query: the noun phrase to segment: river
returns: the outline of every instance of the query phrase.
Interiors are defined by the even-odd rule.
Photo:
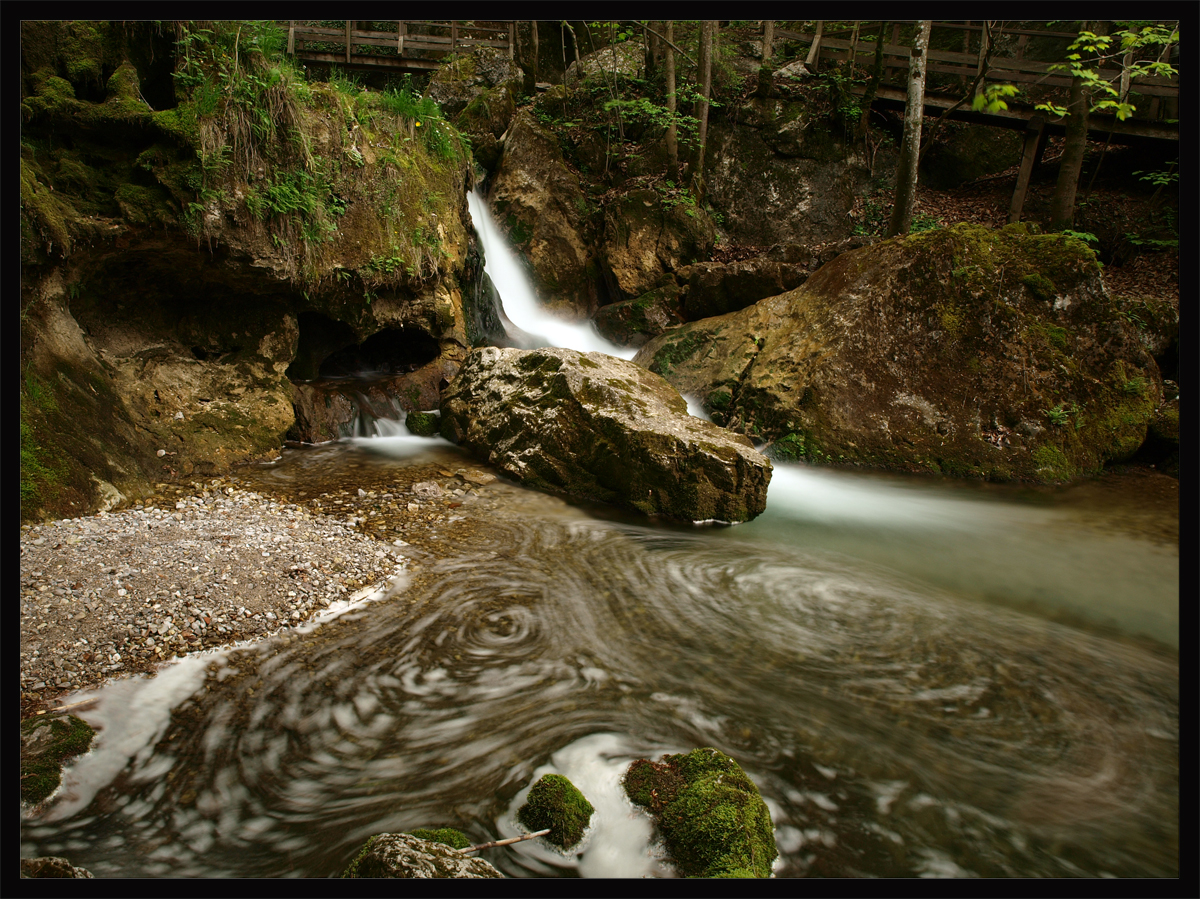
[[[415,570],[388,595],[336,619],[251,647],[185,659],[155,677],[111,683],[85,717],[101,727],[100,746],[76,765],[63,796],[46,816],[23,826],[22,855],[63,855],[99,876],[337,876],[372,833],[453,825],[478,842],[516,835],[515,809],[542,772],[571,777],[599,810],[580,851],[563,855],[535,840],[484,853],[507,876],[670,876],[647,819],[620,795],[619,775],[632,759],[712,745],[735,758],[760,788],[777,829],[777,876],[1178,876],[1179,864],[1178,514],[1170,483],[1153,473],[1132,473],[1057,491],[776,466],[764,515],[738,527],[668,526],[503,485],[509,497],[469,542]],[[470,465],[465,455],[441,441],[379,438],[288,450],[268,474],[277,483],[336,478],[341,466]],[[537,321],[516,323],[528,334],[546,333]]]

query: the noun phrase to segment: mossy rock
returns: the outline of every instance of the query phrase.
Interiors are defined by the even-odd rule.
[[[647,808],[654,817],[678,872],[687,877],[769,877],[777,853],[770,813],[757,788],[732,758],[710,747],[683,754],[665,756],[657,763],[644,759],[633,762],[624,777],[624,788],[632,801]]]
[[[517,812],[517,820],[531,831],[550,829],[544,839],[566,850],[579,843],[594,811],[593,807],[583,794],[565,777],[555,774],[545,774],[531,789],[526,801]]]
[[[62,765],[68,760],[88,751],[95,733],[89,725],[74,716],[48,718],[42,717],[28,719],[21,724],[22,745],[21,768],[22,801],[33,804],[43,801],[60,785]]]
[[[406,418],[406,426],[413,435],[425,437],[433,437],[438,434],[441,424],[441,416],[439,411],[411,411]]]
[[[460,831],[447,827],[434,829],[428,829],[424,828],[407,831],[409,835],[425,840],[446,845],[456,849],[464,849],[472,845],[471,841]]]

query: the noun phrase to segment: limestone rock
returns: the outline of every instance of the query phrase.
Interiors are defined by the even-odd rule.
[[[601,335],[621,346],[640,347],[669,328],[684,322],[680,307],[681,288],[671,276],[661,285],[632,300],[621,301],[604,306],[592,317],[593,324]]]
[[[689,261],[707,254],[713,243],[715,231],[708,215],[680,201],[670,206],[655,189],[640,189],[620,196],[606,206],[604,241],[605,261],[621,293],[630,298],[640,296],[652,288],[664,272],[675,271]]]
[[[675,328],[645,345],[634,360],[667,377],[680,391],[701,397],[715,421],[773,441],[776,457],[1000,479],[1064,480],[1132,455],[1140,447],[1162,391],[1157,366],[1105,292],[1094,254],[1080,242],[1057,235],[1036,235],[1017,225],[997,231],[973,225],[958,225],[843,253],[811,276],[801,287],[738,311]],[[1021,441],[1008,437],[1023,422],[1038,422]]]
[[[615,70],[618,76],[626,78],[636,78],[641,76],[645,63],[645,49],[638,41],[627,41],[583,56],[576,62],[571,62],[567,69],[564,83],[574,85],[580,80],[605,77],[611,78]]]
[[[490,189],[489,203],[502,229],[532,268],[532,284],[541,301],[550,307],[582,319],[599,307],[598,278],[589,245],[586,198],[576,175],[566,166],[557,140],[537,123],[531,112],[523,110],[516,115],[503,141],[503,152]]]
[[[60,857],[39,857],[35,858],[21,859],[21,878],[93,878],[92,874],[86,869],[71,865],[69,861]]]
[[[562,349],[528,350],[481,348],[472,352],[442,398],[443,435],[529,486],[562,495],[617,504],[649,514],[659,513],[678,519],[740,521],[755,517],[764,509],[771,465],[745,438],[687,414],[686,402],[664,379],[628,362],[601,354]]]
[[[689,321],[736,311],[768,297],[777,295],[798,287],[807,278],[807,270],[802,266],[759,257],[752,259],[726,264],[707,262],[696,263],[679,271],[679,279],[687,284],[683,294],[683,306]]]
[[[443,843],[426,840],[407,834],[383,833],[370,838],[343,876],[349,878],[407,878],[420,879],[443,878],[502,878],[502,874],[486,860],[470,855],[466,855]]]

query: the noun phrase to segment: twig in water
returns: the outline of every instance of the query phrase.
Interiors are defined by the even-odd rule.
[[[465,853],[512,844],[530,839],[550,833],[550,829],[547,829],[525,834],[521,836],[512,838],[475,845],[460,850],[460,852]]]

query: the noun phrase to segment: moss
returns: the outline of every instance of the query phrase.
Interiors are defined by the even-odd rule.
[[[658,764],[644,760],[635,761],[626,772],[624,787],[631,800],[651,810],[662,833],[666,847],[680,874],[691,877],[769,877],[777,853],[769,811],[757,788],[732,758],[714,749],[704,747],[683,755],[664,756]]]
[[[594,809],[583,794],[564,776],[546,773],[531,789],[526,801],[517,812],[517,820],[531,831],[547,829],[551,832],[545,836],[548,841],[564,849],[574,846],[581,840]]]
[[[381,835],[377,834],[369,838],[363,845],[359,852],[346,869],[342,876],[344,878],[354,878],[358,877],[358,869],[360,864],[369,853],[372,847]]]
[[[1042,274],[1034,272],[1021,277],[1021,282],[1027,287],[1034,296],[1041,300],[1052,301],[1057,294],[1054,283]]]
[[[82,720],[70,715],[64,718],[33,718],[22,722],[21,727],[23,738],[27,738],[40,728],[49,728],[51,733],[49,740],[34,751],[22,751],[21,768],[22,802],[39,803],[53,793],[61,781],[61,768],[66,761],[88,751],[94,736],[94,730]]]
[[[433,411],[412,411],[407,414],[406,425],[411,434],[424,437],[433,437],[438,433],[441,423],[440,413]]]
[[[1035,449],[1033,457],[1037,467],[1037,473],[1045,482],[1066,482],[1078,475],[1078,470],[1057,447],[1047,444],[1043,444]]]
[[[434,829],[417,829],[407,832],[412,836],[425,840],[450,846],[455,849],[464,849],[472,845],[471,841],[461,832],[455,829],[446,827]]]

